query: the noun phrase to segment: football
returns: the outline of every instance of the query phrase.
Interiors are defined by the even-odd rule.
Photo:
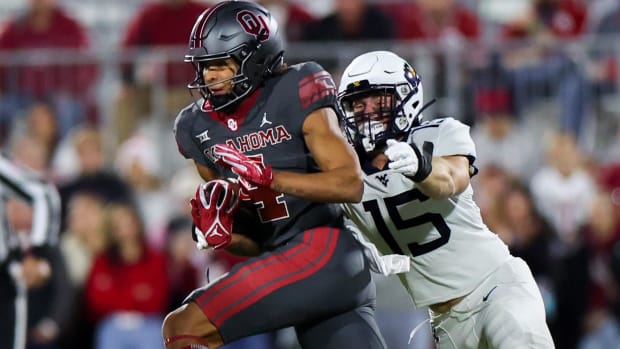
[[[254,204],[249,200],[245,200],[241,199],[239,206],[233,218],[233,232],[239,234],[243,235],[257,242],[265,241],[265,236],[261,232],[262,226],[257,209]],[[232,184],[230,188],[234,191],[236,195],[240,195],[241,185],[236,179],[230,178],[226,180]]]

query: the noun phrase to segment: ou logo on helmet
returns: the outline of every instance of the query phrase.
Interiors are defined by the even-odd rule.
[[[244,31],[249,34],[254,35],[257,39],[261,41],[265,41],[269,39],[270,33],[265,17],[261,15],[258,15],[252,12],[247,10],[243,10],[238,13],[236,18],[242,27]]]

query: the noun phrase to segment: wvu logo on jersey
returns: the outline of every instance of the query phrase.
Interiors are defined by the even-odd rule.
[[[375,176],[377,180],[379,180],[383,185],[387,187],[389,179],[388,176],[390,175],[387,173],[384,174]]]

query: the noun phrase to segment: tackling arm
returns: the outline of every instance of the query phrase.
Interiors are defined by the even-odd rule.
[[[468,158],[460,155],[440,156],[432,157],[434,147],[431,142],[425,142],[421,150],[414,144],[409,144],[405,142],[389,139],[387,142],[387,148],[384,153],[391,162],[387,165],[395,172],[401,173],[415,182],[418,189],[423,193],[433,199],[444,199],[459,194],[465,190],[469,184],[470,178],[470,166]]]
[[[455,155],[456,156],[432,157],[432,170],[428,177],[421,181],[416,183],[416,187],[424,194],[434,199],[441,199],[450,197],[459,194],[465,190],[469,184],[470,180],[469,167],[469,161],[465,156]]]

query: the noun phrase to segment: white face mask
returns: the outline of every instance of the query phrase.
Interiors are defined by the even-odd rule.
[[[362,139],[362,143],[364,148],[367,152],[374,150],[376,145],[375,140],[376,135],[380,133],[385,131],[385,125],[378,121],[373,120],[369,122],[364,122],[363,125],[359,130],[360,135]]]

